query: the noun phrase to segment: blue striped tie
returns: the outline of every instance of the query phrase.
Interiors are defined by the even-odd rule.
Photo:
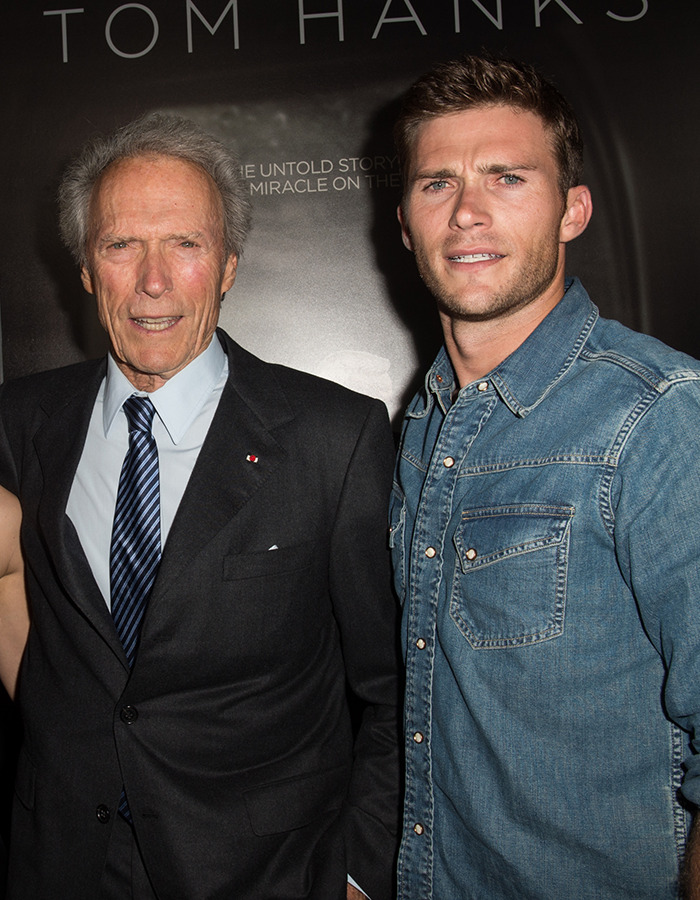
[[[161,556],[159,471],[157,446],[151,432],[152,422],[155,410],[149,398],[134,395],[126,400],[123,406],[129,423],[129,448],[122,467],[118,490],[112,536],[110,567],[112,615],[130,667],[134,661],[144,612],[156,575]]]
[[[110,562],[111,596],[112,615],[130,667],[133,666],[144,612],[154,583],[161,555],[159,470],[157,446],[151,432],[154,408],[149,398],[134,395],[126,400],[123,405],[129,424],[129,447],[122,467],[118,489],[112,535]],[[132,819],[125,792],[122,788],[118,811],[130,824]]]

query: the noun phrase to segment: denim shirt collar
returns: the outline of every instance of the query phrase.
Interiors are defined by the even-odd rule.
[[[490,382],[508,408],[519,417],[525,417],[539,404],[566,373],[579,355],[599,315],[597,307],[592,303],[578,278],[566,279],[564,297],[526,340],[491,372],[479,381]],[[444,345],[426,376],[424,388],[410,406],[406,414],[413,418],[421,418],[430,411],[436,400],[445,411],[449,408],[455,385],[455,374]],[[471,391],[474,386],[468,385],[462,390]]]

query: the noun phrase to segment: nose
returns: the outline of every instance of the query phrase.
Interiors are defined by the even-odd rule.
[[[156,300],[165,293],[172,290],[172,279],[169,267],[160,249],[152,247],[145,247],[140,263],[135,287],[138,294],[144,294]]]
[[[477,187],[471,187],[465,184],[456,196],[450,220],[450,227],[457,230],[462,230],[481,226],[488,229],[492,223],[491,215],[488,210],[488,203],[483,191]]]

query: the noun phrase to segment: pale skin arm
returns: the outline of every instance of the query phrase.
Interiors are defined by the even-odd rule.
[[[29,616],[25,590],[23,561],[20,546],[19,533],[21,521],[21,511],[18,499],[4,488],[0,488],[0,678],[10,697],[14,697],[20,662],[26,643],[29,627]]]

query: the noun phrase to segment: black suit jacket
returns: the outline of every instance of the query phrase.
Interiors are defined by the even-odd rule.
[[[382,404],[303,373],[259,361],[220,332],[231,375],[169,534],[143,625],[137,659],[131,673],[108,611],[65,510],[94,399],[106,369],[104,359],[10,382],[0,392],[0,481],[23,501],[22,533],[33,622],[21,671],[18,697],[26,732],[17,775],[8,896],[14,900],[95,900],[122,784],[127,790],[136,833],[151,878],[161,900],[265,900],[306,897],[327,900],[344,897],[347,871],[376,900],[390,898],[398,808],[396,631],[386,546],[385,513],[394,447]],[[347,697],[348,687],[363,715],[354,734]]]

